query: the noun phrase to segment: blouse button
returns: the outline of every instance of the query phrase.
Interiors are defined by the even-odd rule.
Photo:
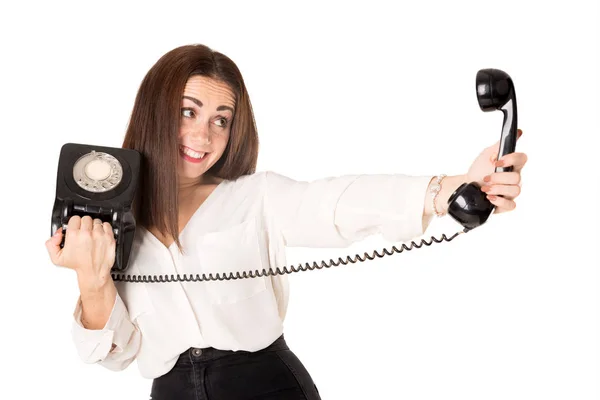
[[[202,354],[202,350],[199,348],[195,348],[192,350],[192,354],[197,357],[201,355]]]

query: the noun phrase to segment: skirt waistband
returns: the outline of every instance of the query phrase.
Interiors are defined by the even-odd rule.
[[[270,345],[263,349],[253,352],[241,350],[237,351],[229,350],[222,350],[211,347],[207,348],[198,348],[192,347],[181,353],[175,365],[188,365],[192,363],[211,361],[225,357],[235,355],[240,355],[257,353],[274,351],[289,350],[287,343],[285,341],[283,334]]]

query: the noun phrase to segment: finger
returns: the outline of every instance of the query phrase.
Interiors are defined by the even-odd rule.
[[[77,215],[74,215],[70,217],[67,225],[67,229],[65,233],[65,243],[78,231],[80,230],[81,226],[81,217]]]
[[[93,221],[93,225],[92,229],[95,236],[103,236],[106,234],[103,226],[103,222],[102,221],[98,219],[94,219]]]
[[[528,159],[525,153],[514,152],[516,153],[510,153],[503,156],[495,163],[495,167],[504,167],[513,166],[515,170],[520,170],[526,163]]]
[[[81,218],[81,228],[79,228],[83,231],[91,231],[93,228],[93,221],[91,217],[92,216],[86,215]]]
[[[489,185],[496,184],[519,185],[521,180],[521,175],[519,172],[511,171],[509,172],[495,172],[487,176],[483,179],[485,183]]]
[[[98,231],[100,233],[104,233],[103,221],[101,219],[97,218],[93,219],[93,229],[94,231]]]
[[[107,222],[104,222],[102,226],[103,226],[104,232],[112,237],[114,237],[114,233],[111,224]]]
[[[516,208],[516,204],[514,200],[512,200],[494,195],[488,195],[487,198],[492,204],[496,206],[495,213],[501,213],[514,210]]]
[[[522,136],[523,132],[521,129],[517,129],[517,140]]]
[[[54,236],[51,236],[49,240],[50,240],[54,243],[58,244],[62,241],[63,231],[63,226],[59,227],[53,235]]]
[[[78,230],[81,228],[81,217],[77,215],[72,215],[69,219],[67,226],[67,236],[69,231],[73,231]]]
[[[63,228],[61,227],[56,230],[56,232],[46,241],[47,245],[49,243],[56,246],[60,245],[60,244],[62,240]]]
[[[45,243],[48,253],[53,264],[58,265],[59,260],[61,251],[60,244],[62,240],[62,226],[55,233],[55,234],[48,239]]]
[[[480,189],[484,192],[489,195],[496,195],[503,196],[508,199],[513,200],[520,195],[521,191],[521,187],[517,185],[505,185],[498,184],[494,185],[485,185]]]

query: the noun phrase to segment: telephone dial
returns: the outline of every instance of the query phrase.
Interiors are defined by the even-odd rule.
[[[381,257],[445,241],[451,241],[458,236],[484,224],[496,208],[486,197],[476,182],[461,184],[448,199],[448,214],[464,228],[450,237],[443,234],[441,238],[431,237],[430,241],[423,239],[418,243],[412,240],[410,245],[393,246],[391,250],[385,249],[383,255],[376,251],[369,255],[341,258],[336,262],[306,263],[302,266],[277,268],[225,274],[205,274],[168,276],[126,275],[122,273],[127,267],[136,228],[131,206],[137,188],[142,158],[141,153],[131,149],[117,148],[68,143],[62,146],[59,160],[56,193],[51,222],[51,236],[61,227],[65,234],[70,217],[76,215],[82,216],[86,215],[111,223],[116,240],[115,262],[111,271],[113,280],[144,283],[159,282],[223,280],[251,278],[325,268]],[[480,109],[485,112],[501,110],[503,114],[503,123],[499,145],[498,158],[515,151],[517,136],[517,108],[515,90],[511,77],[500,69],[480,69],[476,75],[476,93]],[[513,171],[510,167],[496,167],[495,172]],[[60,247],[64,247],[64,234]]]

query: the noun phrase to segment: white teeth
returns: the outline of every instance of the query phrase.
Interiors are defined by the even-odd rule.
[[[187,155],[194,158],[198,159],[202,159],[205,155],[207,153],[199,153],[185,147],[182,147],[182,151]]]

